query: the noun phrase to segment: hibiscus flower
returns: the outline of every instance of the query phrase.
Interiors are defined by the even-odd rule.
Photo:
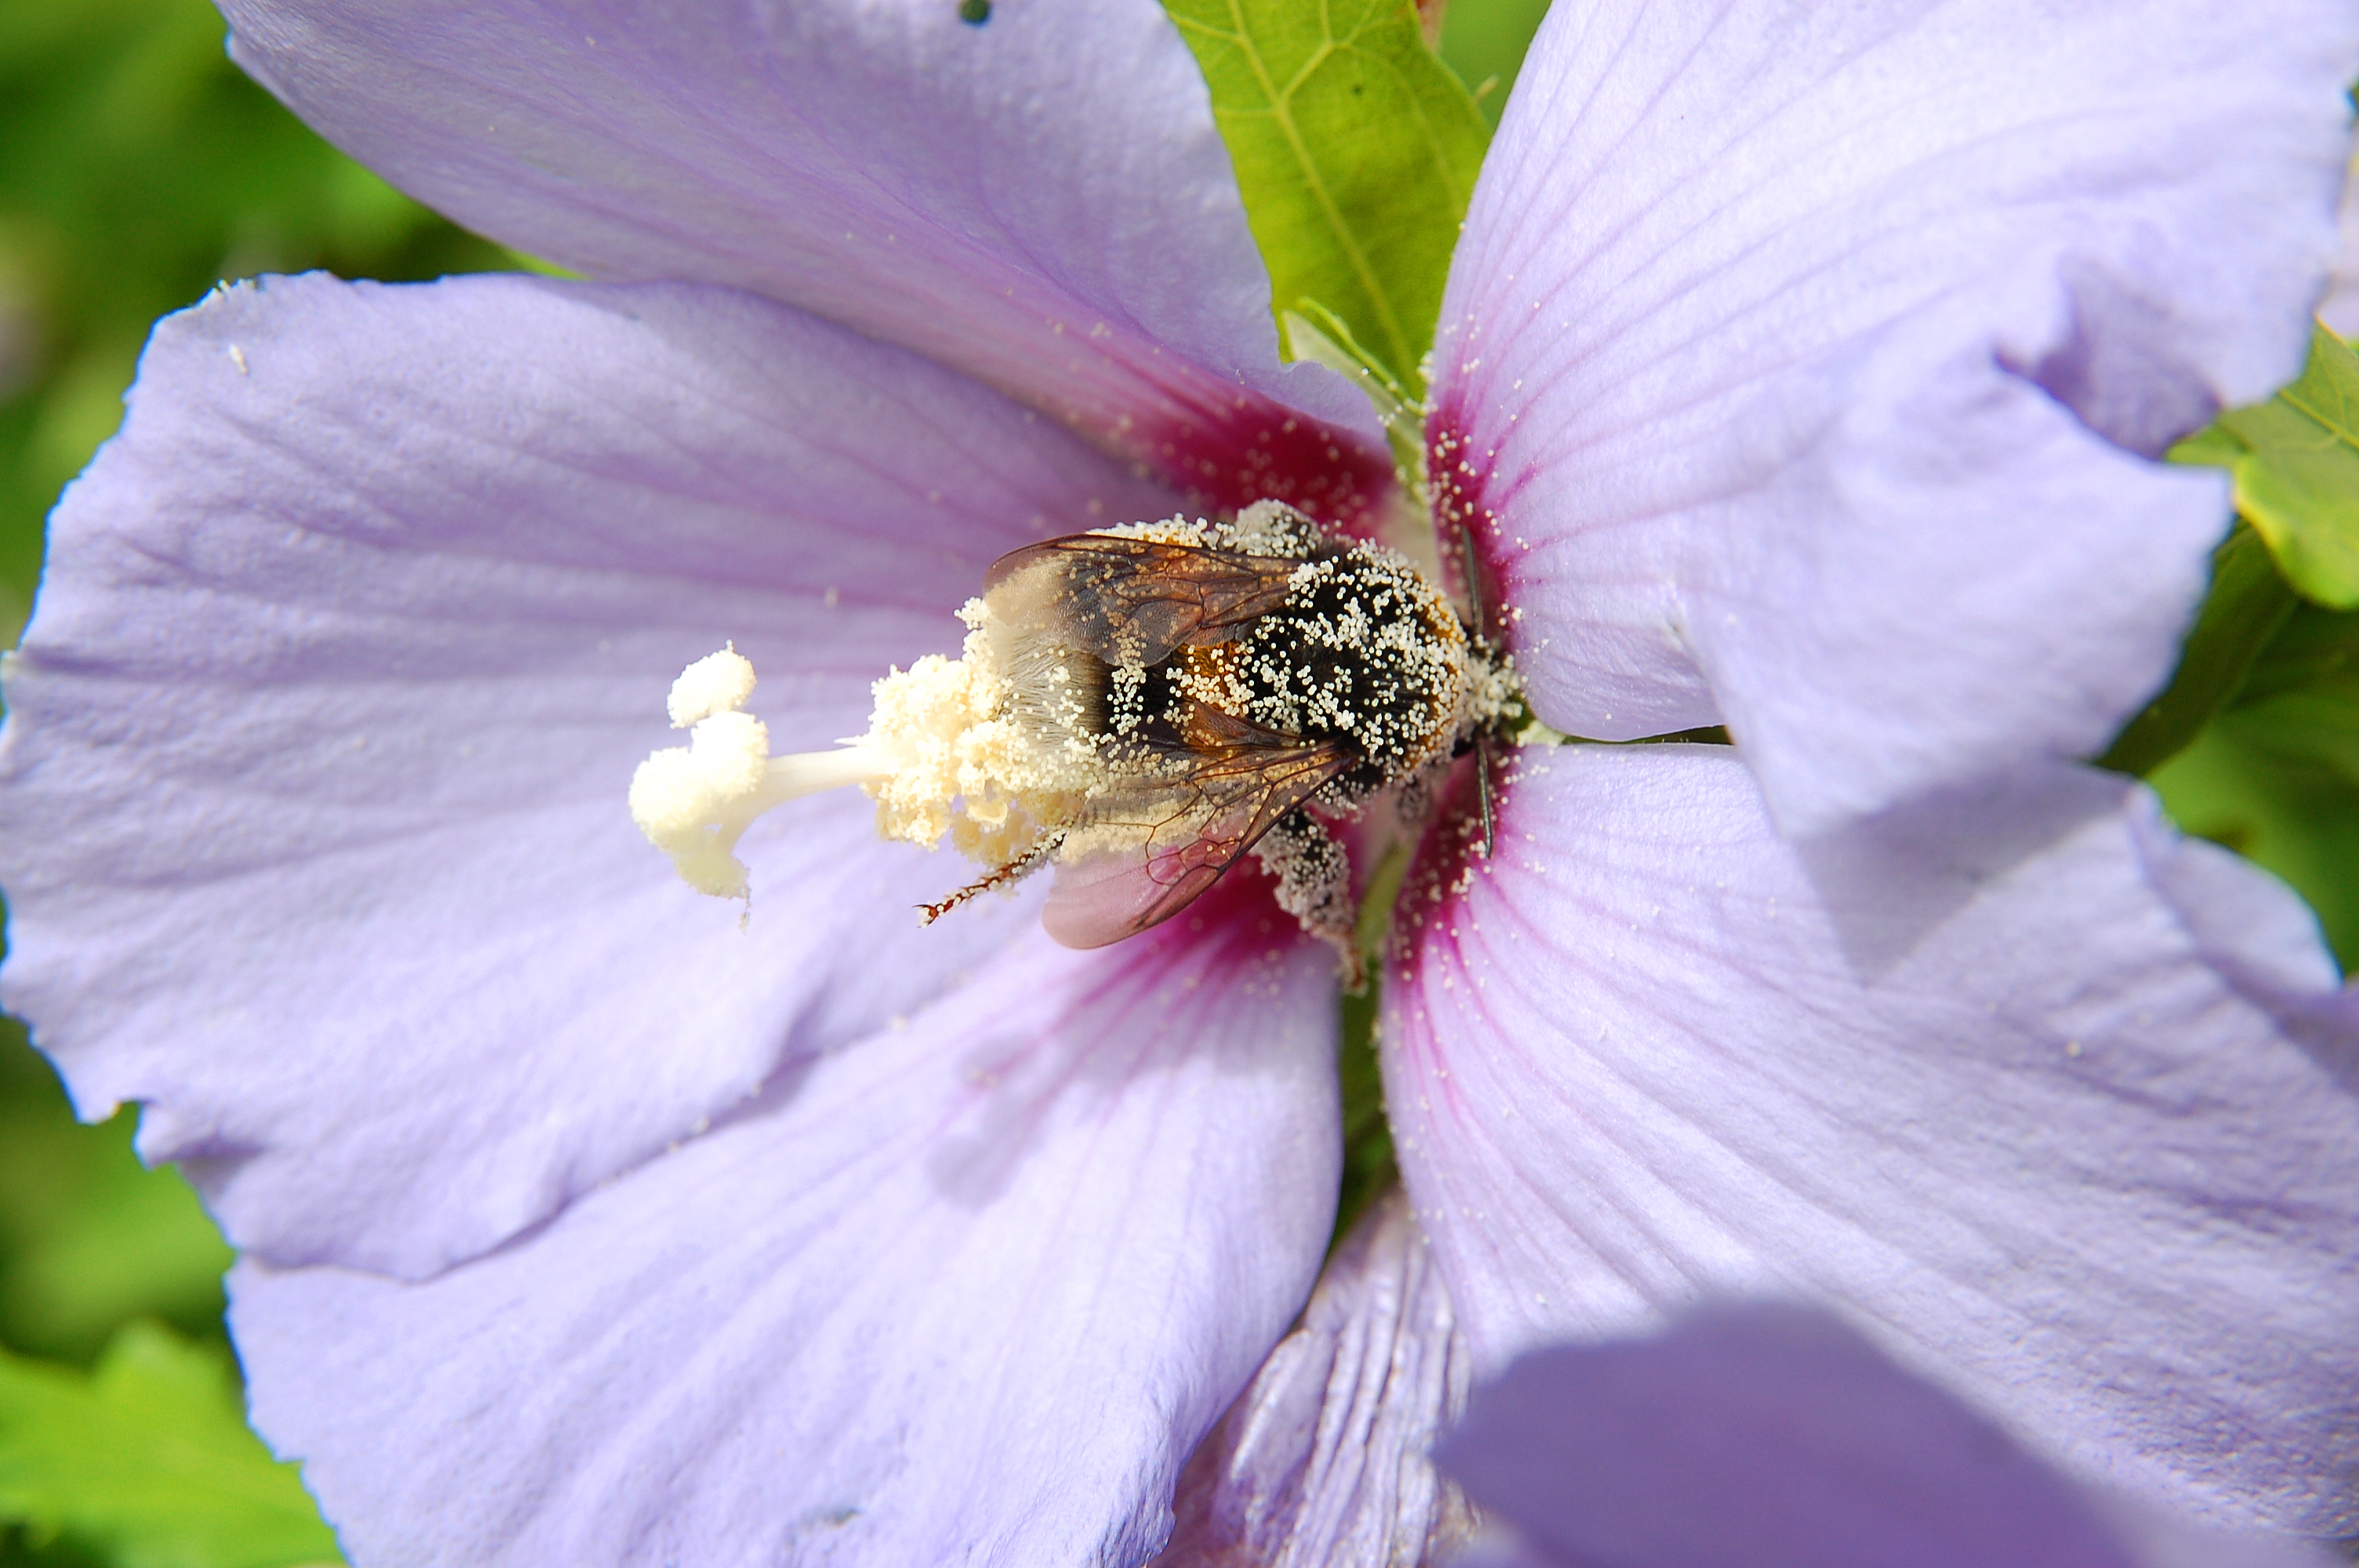
[[[1278,360],[1263,272],[1194,61],[1152,3],[736,6],[243,2],[228,5],[238,59],[332,138],[462,222],[608,281],[473,278],[397,289],[309,277],[227,289],[158,329],[120,435],[62,501],[0,749],[0,854],[14,919],[5,990],[91,1117],[138,1100],[147,1157],[181,1162],[239,1249],[232,1314],[260,1430],[304,1469],[355,1563],[1140,1562],[1166,1541],[1180,1466],[1260,1367],[1238,1421],[1296,1370],[1323,1468],[1223,1428],[1182,1500],[1213,1540],[1260,1497],[1263,1557],[1300,1552],[1447,1408],[1451,1376],[1374,1392],[1364,1441],[1320,1424],[1341,1385],[1289,1339],[1329,1239],[1339,1165],[1334,965],[1242,870],[1168,925],[1090,954],[1049,941],[1032,892],[914,924],[966,868],[877,838],[856,793],[800,799],[752,827],[748,914],[682,886],[623,809],[678,671],[731,638],[762,674],[752,705],[782,752],[861,732],[875,677],[959,642],[954,613],[1000,553],[1054,533],[1277,498],[1359,528],[1391,486],[1380,432],[1340,378]],[[1412,1341],[1491,1369],[1532,1340],[1621,1328],[1709,1292],[1776,1289],[1834,1301],[2076,1470],[2225,1518],[2321,1531],[2352,1526],[2354,1011],[2305,911],[2272,881],[2167,829],[2140,787],[2075,768],[2165,676],[2228,508],[2220,477],[2149,460],[2168,439],[2292,373],[2331,244],[2354,22],[2327,5],[2126,5],[2080,16],[1984,0],[1875,10],[1593,0],[1549,18],[1509,107],[1452,265],[1428,438],[1445,528],[1467,528],[1537,714],[1560,731],[1618,740],[1724,723],[1737,744],[1527,750],[1501,791],[1496,858],[1475,857],[1462,783],[1421,845],[1394,930],[1383,1058],[1409,1206],[1368,1256],[1432,1247]],[[1436,1502],[1370,1526],[1378,1541],[1439,1530]]]

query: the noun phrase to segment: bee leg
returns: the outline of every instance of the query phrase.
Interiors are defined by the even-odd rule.
[[[1066,830],[1060,827],[1047,834],[1029,852],[984,875],[939,902],[919,905],[921,925],[929,925],[944,914],[985,892],[1011,886],[1049,861],[1067,836]]]
[[[1464,589],[1468,602],[1472,631],[1476,638],[1487,641],[1488,634],[1486,608],[1484,600],[1475,539],[1471,522],[1462,521],[1460,527]]]
[[[1334,946],[1343,958],[1348,975],[1356,982],[1361,963],[1356,936],[1356,911],[1351,896],[1349,858],[1345,849],[1311,814],[1299,809],[1283,816],[1254,849],[1258,861],[1277,881],[1277,899],[1281,908],[1296,916],[1305,929]]]
[[[1482,838],[1482,858],[1487,861],[1495,857],[1496,837],[1495,803],[1495,794],[1493,762],[1488,736],[1478,736],[1475,741],[1475,752]]]

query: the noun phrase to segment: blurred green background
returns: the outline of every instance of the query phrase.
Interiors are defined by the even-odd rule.
[[[0,0],[0,645],[12,645],[35,592],[45,513],[115,425],[139,347],[154,318],[196,300],[215,280],[321,266],[347,276],[406,279],[519,265],[519,258],[440,220],[322,144],[227,62],[221,19],[203,0]],[[76,1125],[53,1075],[13,1023],[0,1024],[0,1564],[119,1564],[133,1568],[266,1568],[333,1559],[334,1547],[287,1466],[275,1465],[243,1426],[234,1362],[220,1323],[227,1251],[177,1174],[143,1170],[130,1152],[131,1113],[93,1128]],[[2236,705],[2158,775],[2180,820],[2273,866],[2310,893],[2348,963],[2359,935],[2359,619],[2304,607],[2267,650]],[[1496,81],[1482,101],[1495,117],[1546,0],[1456,0],[1443,50],[1472,83]]]

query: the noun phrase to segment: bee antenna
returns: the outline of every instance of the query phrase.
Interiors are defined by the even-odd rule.
[[[1474,536],[1471,522],[1462,522],[1460,527],[1462,559],[1462,573],[1474,632],[1478,637],[1488,637],[1486,614],[1478,567]]]
[[[1480,812],[1483,833],[1483,856],[1485,860],[1492,859],[1495,847],[1495,787],[1489,734],[1478,733],[1474,741]],[[1463,577],[1475,635],[1487,640],[1488,631],[1472,522],[1463,520],[1460,524]]]

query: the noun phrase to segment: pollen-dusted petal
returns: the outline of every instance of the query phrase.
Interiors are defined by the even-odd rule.
[[[2359,1253],[2359,1010],[2288,892],[2212,846],[2176,841],[2139,785],[2078,771],[2017,802],[2025,838],[1996,852],[1969,831],[1876,865],[1802,860],[1771,827],[1752,774],[1724,747],[1527,748],[1498,806],[1496,858],[1488,864],[1430,840],[1407,886],[1401,960],[1385,985],[1386,1094],[1405,1177],[1484,1377],[1534,1344],[1627,1332],[1708,1295],[1762,1292],[1832,1302],[1899,1355],[2082,1476],[2217,1520],[2348,1534],[2358,1521],[2347,1479],[2359,1461],[2359,1338],[2353,1335],[2352,1258]]]
[[[1168,929],[1101,954],[1068,953],[1034,930],[921,1013],[793,1071],[714,1130],[579,1199],[545,1227],[422,1284],[324,1267],[279,1271],[249,1260],[232,1277],[233,1319],[260,1429],[304,1471],[353,1562],[624,1568],[662,1563],[997,1563],[1051,1568],[1141,1563],[1162,1542],[1180,1466],[1301,1306],[1330,1230],[1339,1162],[1332,955],[1289,930],[1267,935],[1214,896],[1203,934]]]
[[[757,682],[753,665],[732,646],[711,654],[687,666],[674,683],[667,700],[668,714],[674,728],[688,728],[711,716],[743,708],[749,698]]]
[[[871,805],[851,791],[794,802],[755,822],[735,851],[753,870],[751,912],[694,893],[633,826],[625,794],[664,728],[665,694],[683,667],[730,638],[762,673],[758,714],[780,751],[822,748],[862,730],[877,673],[955,645],[955,611],[998,554],[1098,511],[1157,516],[1174,500],[1015,404],[905,352],[732,290],[485,277],[397,288],[311,277],[228,289],[158,327],[120,435],[60,505],[39,608],[10,671],[0,762],[0,871],[12,921],[0,991],[58,1063],[85,1116],[139,1100],[146,1154],[184,1160],[235,1242],[269,1257],[427,1273],[497,1244],[722,1114],[780,1071],[910,1011],[1034,919],[1023,904],[991,899],[925,930],[912,912],[948,891],[941,860],[875,841]]]
[[[1198,65],[1156,0],[1004,0],[970,24],[956,0],[784,0],[682,10],[558,0],[233,0],[233,56],[322,134],[401,188],[478,231],[603,278],[677,278],[741,287],[803,307],[969,372],[1218,505],[1240,506],[1273,492],[1325,517],[1363,510],[1392,485],[1383,436],[1360,394],[1322,366],[1280,363],[1269,289]]]
[[[1762,778],[1777,821],[1799,837],[2033,761],[2093,754],[2168,676],[2230,509],[2223,478],[2147,460],[2224,406],[2257,400],[2297,372],[2332,246],[2359,58],[2359,11],[2340,0],[2133,0],[2059,7],[2040,0],[1904,0],[1871,5],[1593,0],[1554,7],[1539,31],[1473,195],[1436,341],[1431,466],[1445,507],[1474,522],[1536,712],[1563,732],[1618,740],[1724,722]]]

